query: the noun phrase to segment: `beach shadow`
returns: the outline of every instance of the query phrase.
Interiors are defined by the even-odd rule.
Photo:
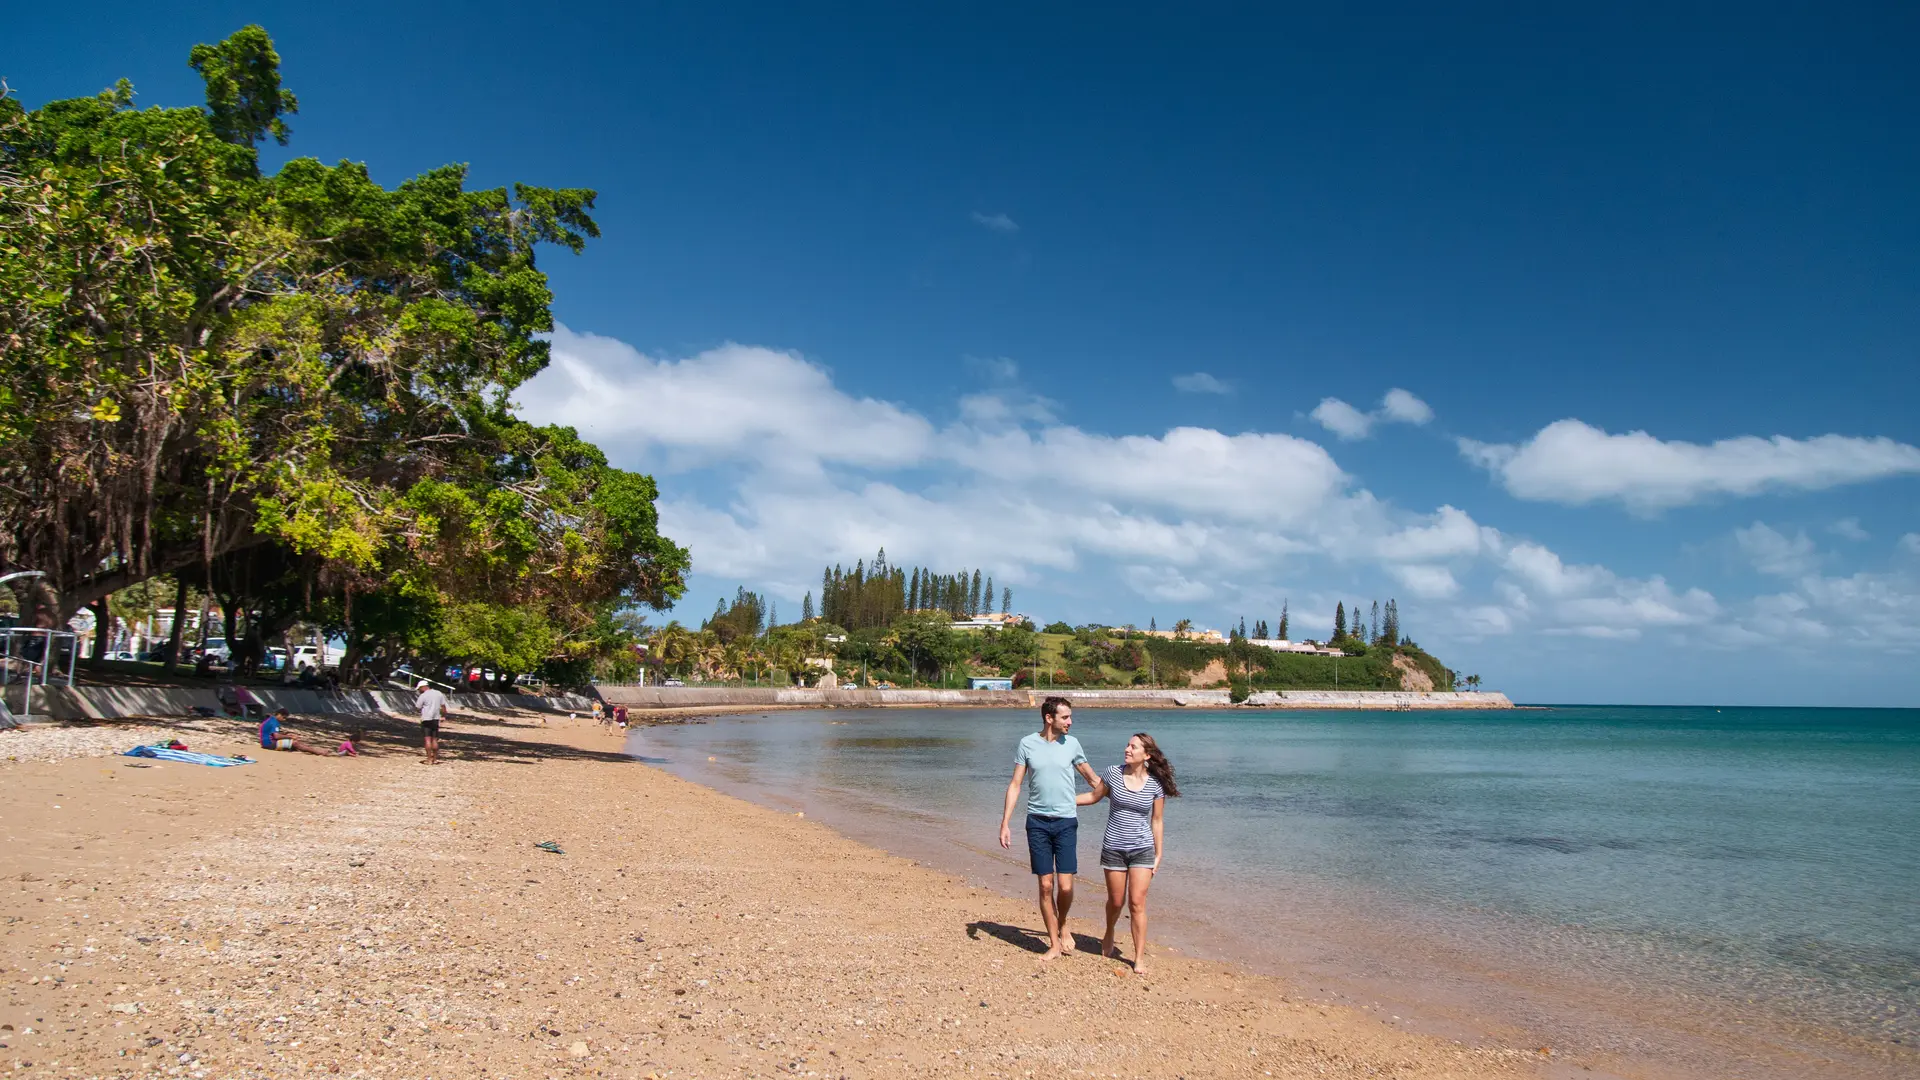
[[[967,935],[976,941],[982,933],[1035,954],[1045,953],[1049,947],[1044,931],[1036,931],[988,921],[976,921],[966,925]]]
[[[635,759],[618,749],[594,750],[525,737],[515,738],[471,729],[469,725],[511,729],[513,725],[462,714],[452,720],[466,730],[450,727],[442,734],[441,755],[447,761],[487,761],[532,765],[544,760],[595,761],[632,765]],[[330,749],[353,731],[361,735],[360,755],[377,758],[391,754],[419,755],[422,743],[419,725],[409,720],[377,714],[299,714],[287,726],[293,737]],[[107,727],[157,726],[174,730],[182,741],[192,746],[197,738],[213,735],[255,743],[260,719],[218,715],[186,719],[152,718],[75,722],[67,726]],[[540,729],[520,726],[517,731],[530,734]]]

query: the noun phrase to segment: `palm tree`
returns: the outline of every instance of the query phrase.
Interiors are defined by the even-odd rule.
[[[1183,618],[1177,621],[1174,627],[1174,631],[1176,638],[1184,639],[1190,632],[1192,628],[1192,620]]]
[[[675,619],[654,631],[647,640],[647,647],[650,656],[662,665],[663,672],[673,674],[675,667],[683,658],[686,629]]]

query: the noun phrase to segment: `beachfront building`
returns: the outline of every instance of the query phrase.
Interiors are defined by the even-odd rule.
[[[1335,656],[1344,654],[1342,650],[1325,646],[1313,641],[1293,641],[1285,639],[1267,639],[1249,638],[1249,644],[1270,649],[1279,652]]]
[[[988,612],[974,617],[954,620],[949,627],[954,630],[975,630],[998,629],[1019,625],[1027,620],[1027,616],[1019,613],[1007,614],[999,614]]]
[[[1224,644],[1228,639],[1218,631],[1211,629],[1191,629],[1183,632],[1171,630],[1139,630],[1134,632],[1150,637],[1168,640],[1184,640],[1208,644]]]

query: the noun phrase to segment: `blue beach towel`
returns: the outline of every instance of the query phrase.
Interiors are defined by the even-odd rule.
[[[252,759],[243,756],[230,758],[216,755],[173,750],[164,747],[148,746],[138,746],[125,752],[123,756],[148,758],[220,767],[240,765],[252,763]]]

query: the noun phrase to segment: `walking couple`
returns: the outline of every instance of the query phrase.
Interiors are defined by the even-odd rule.
[[[1042,728],[1020,740],[1004,804],[999,842],[1003,848],[1011,848],[1010,820],[1024,787],[1026,796],[1026,830],[1032,872],[1037,876],[1040,911],[1050,943],[1043,960],[1076,951],[1066,921],[1072,903],[1077,861],[1077,807],[1111,800],[1099,861],[1107,882],[1106,930],[1101,943],[1102,956],[1119,958],[1114,932],[1123,907],[1128,911],[1134,947],[1134,973],[1146,972],[1146,898],[1163,853],[1163,810],[1165,798],[1179,796],[1171,764],[1148,733],[1133,734],[1124,749],[1123,762],[1096,776],[1077,739],[1071,736],[1072,707],[1066,698],[1048,697],[1041,706]],[[1076,795],[1076,773],[1086,778],[1093,790]]]

